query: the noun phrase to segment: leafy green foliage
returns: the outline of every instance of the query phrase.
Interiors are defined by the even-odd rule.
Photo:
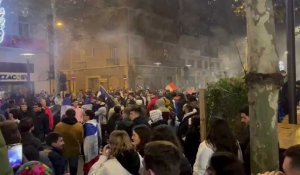
[[[207,98],[207,105],[208,115],[209,117],[216,116],[221,116],[228,120],[234,120],[239,112],[239,110],[243,107],[248,104],[248,99],[247,95],[248,91],[247,86],[243,78],[225,78],[227,79],[222,79],[219,81],[215,83],[211,84],[208,85]]]

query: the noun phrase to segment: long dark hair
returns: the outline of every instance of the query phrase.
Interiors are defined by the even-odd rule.
[[[237,156],[238,154],[238,145],[237,140],[234,136],[227,122],[223,119],[214,119],[210,127],[206,140],[207,143],[213,145],[216,150],[216,151],[220,152],[220,151],[233,153],[233,154]]]
[[[143,156],[142,154],[144,153],[144,149],[146,144],[152,140],[150,140],[151,138],[151,128],[150,128],[147,126],[143,124],[144,125],[138,125],[133,128],[133,131],[136,132],[140,139],[140,143],[136,146],[136,150],[139,151],[142,156]]]
[[[170,126],[166,125],[160,125],[156,127],[153,130],[151,141],[168,141],[172,143],[179,148],[180,151],[182,151],[182,146],[179,141],[178,138],[175,133]]]

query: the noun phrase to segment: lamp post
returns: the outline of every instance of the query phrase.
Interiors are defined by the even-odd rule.
[[[296,95],[296,74],[295,45],[295,15],[294,4],[294,0],[286,0],[286,17],[287,37],[287,47],[288,77],[288,91],[289,111],[289,123],[293,124],[297,124],[297,120]]]
[[[32,93],[33,93],[33,89],[31,85],[30,74],[30,59],[32,59],[32,57],[36,54],[32,53],[22,53],[21,56],[22,56],[26,59],[27,63],[27,70],[26,68],[27,72],[27,85],[29,89],[29,92]]]

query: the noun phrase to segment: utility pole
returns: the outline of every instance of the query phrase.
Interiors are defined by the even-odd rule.
[[[287,40],[287,52],[288,82],[288,91],[289,111],[289,123],[292,124],[297,124],[297,112],[296,91],[296,65],[295,56],[296,58],[295,51],[295,15],[294,4],[294,0],[286,0],[286,20]]]

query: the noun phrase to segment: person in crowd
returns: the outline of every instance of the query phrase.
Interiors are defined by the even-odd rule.
[[[79,107],[79,103],[77,99],[75,99],[72,104],[73,106],[73,110],[74,110],[76,114],[75,117],[79,123],[83,123],[83,113],[84,115],[83,109]]]
[[[19,110],[15,108],[11,109],[10,109],[8,113],[8,117],[7,120],[13,121],[17,123],[19,123],[20,122],[21,114]]]
[[[207,175],[245,175],[245,172],[242,163],[238,160],[236,156],[231,153],[227,152],[217,152],[215,153],[214,153],[210,160],[209,166],[206,171]]]
[[[182,158],[178,159],[180,163],[180,175],[192,175],[192,168],[189,162],[185,156],[182,150],[182,147],[176,135],[173,131],[171,127],[167,125],[162,125],[158,126],[153,129],[151,141],[168,141],[172,143],[179,148],[179,149],[181,153],[181,157]]]
[[[65,171],[66,161],[62,154],[62,152],[64,144],[64,140],[62,136],[57,133],[51,133],[47,136],[46,140],[46,144],[50,147],[50,150],[48,154],[48,157],[52,165],[55,175],[64,175]]]
[[[143,157],[144,155],[144,148],[147,143],[150,142],[151,138],[151,134],[152,132],[150,127],[146,125],[138,125],[134,127],[132,133],[132,142],[135,147],[136,151],[138,151],[141,156]]]
[[[40,103],[42,106],[44,112],[48,118],[49,122],[49,129],[50,131],[53,130],[54,126],[54,118],[51,110],[47,105],[47,103],[45,99],[43,97],[40,101]]]
[[[131,108],[127,107],[123,110],[122,115],[122,119],[123,120],[116,122],[116,129],[119,130],[123,130],[127,132],[130,137],[132,136],[132,132],[133,124],[134,126],[132,119],[131,121],[129,117],[130,115]]]
[[[237,140],[234,136],[227,122],[223,119],[213,119],[212,123],[208,132],[206,140],[201,143],[198,150],[195,163],[193,167],[194,175],[204,175],[206,171],[207,166],[209,165],[209,161],[212,156],[215,152],[228,152],[233,154],[242,162],[243,160],[241,151]]]
[[[85,113],[84,120],[85,124],[83,125],[84,131],[84,141],[83,145],[84,157],[85,164],[84,165],[84,174],[88,174],[89,170],[91,167],[98,159],[99,148],[100,148],[102,142],[101,135],[101,130],[100,126],[95,118],[95,115],[93,111],[91,110],[86,110]]]
[[[16,175],[57,175],[55,174],[54,174],[53,170],[46,165],[38,161],[31,161],[24,164],[20,167],[16,173]]]
[[[183,107],[185,103],[186,105],[186,101],[183,93],[177,93],[179,94],[175,94],[177,95],[175,96],[173,101],[176,113],[176,117],[177,116],[179,121],[182,121],[182,119],[184,115]]]
[[[100,123],[101,127],[102,138],[104,139],[108,137],[106,137],[107,131],[107,123],[108,125],[107,113],[108,111],[107,106],[105,102],[105,96],[103,95],[101,95],[97,98],[99,98],[99,108],[95,113],[96,117],[98,117],[98,122]],[[104,141],[103,144],[105,143]]]
[[[63,99],[60,94],[57,94],[57,95],[54,100],[54,104],[57,105],[62,106]]]
[[[13,170],[10,166],[8,158],[8,152],[6,143],[1,131],[0,129],[0,158],[1,156],[0,161],[0,166],[1,164],[0,173],[2,175],[14,175]]]
[[[60,113],[62,119],[63,118],[65,117],[65,114],[67,110],[72,108],[72,99],[70,94],[66,94],[64,98],[63,99],[63,100]]]
[[[142,168],[142,163],[141,158],[137,152],[135,151],[134,146],[131,141],[127,133],[124,131],[117,130],[112,132],[109,138],[109,145],[104,146],[103,152],[98,161],[94,164],[89,173],[89,175],[140,175]]]
[[[185,113],[181,123],[179,124],[178,131],[178,136],[183,146],[184,152],[191,165],[195,163],[196,156],[200,142],[200,119],[198,111],[190,105],[186,104],[184,107],[184,113]]]
[[[177,146],[170,142],[164,141],[155,141],[148,143],[145,148],[145,152],[144,161],[145,171],[144,175],[180,175],[180,161],[182,154],[178,147]]]
[[[27,117],[25,118],[24,118],[20,121],[19,128],[21,135],[21,142],[23,146],[23,152],[28,161],[32,161],[35,160],[40,161],[40,158],[39,151],[42,151],[43,149],[41,141],[32,134],[32,132],[34,128],[34,124],[32,118],[28,117]]]
[[[7,120],[3,122],[0,122],[0,128],[2,132],[4,139],[7,145],[9,145],[19,143],[21,142],[21,135],[18,128],[18,124],[16,122]]]
[[[94,112],[98,111],[98,110],[100,107],[100,102],[96,99],[98,98],[93,97],[91,100],[92,106],[92,111]]]
[[[158,97],[158,93],[156,91],[152,91],[154,92],[150,93],[150,102],[147,108],[147,112],[149,112],[155,108],[155,105],[157,101],[159,98]]]
[[[126,107],[128,107],[136,105],[136,100],[134,96],[134,93],[133,92],[129,92],[127,98],[126,103]]]
[[[66,158],[69,165],[70,173],[72,175],[77,175],[79,154],[80,156],[81,152],[81,146],[83,143],[83,128],[82,124],[78,123],[76,117],[75,119],[76,113],[73,109],[68,109],[66,112],[66,117],[59,123],[57,125],[54,130],[54,132],[59,134],[63,137],[65,144],[63,150],[63,154],[65,158]]]
[[[251,173],[250,168],[250,126],[249,107],[247,106],[240,110],[240,114],[242,126],[241,131],[239,137],[239,142],[242,150],[244,162],[245,170],[247,174],[248,175],[252,174]]]
[[[34,115],[33,118],[34,126],[34,130],[32,131],[33,135],[39,139],[39,140],[43,142],[45,140],[45,136],[49,133],[49,119],[46,114],[43,108],[41,103],[35,103],[33,106]]]
[[[117,122],[121,121],[122,120],[121,107],[122,106],[117,106],[119,105],[115,106],[114,109],[113,107],[114,111],[113,115],[109,118],[108,123],[108,134],[112,133],[116,128]]]
[[[0,122],[2,122],[6,121],[6,119],[4,115],[2,114],[0,114]]]
[[[192,124],[193,118],[198,117],[198,114],[196,109],[195,109],[190,105],[189,104],[185,104],[183,107],[184,115],[178,128],[178,135],[183,144],[184,140],[185,141],[188,130],[190,125]]]
[[[171,113],[170,112],[170,108],[169,110],[166,106],[166,103],[167,99],[163,97],[163,98],[158,99],[156,103],[156,108],[162,112],[163,119],[167,122],[169,121]]]
[[[32,109],[31,111],[26,103],[21,103],[20,106],[21,119],[27,117],[33,117],[34,113],[33,115]]]
[[[146,118],[143,116],[142,115],[142,111],[141,107],[140,107],[136,105],[132,107],[130,111],[130,117],[129,115],[130,120],[134,121],[133,122],[133,126],[136,126],[142,124],[149,125]]]
[[[168,124],[167,121],[164,120],[162,114],[163,113],[159,110],[153,110],[149,112],[149,123],[151,126],[153,128],[160,125],[164,125],[162,124],[166,125]]]
[[[288,148],[284,154],[284,159],[282,167],[284,172],[277,171],[267,172],[260,174],[257,175],[296,175],[300,174],[300,145],[298,144],[299,145],[290,146],[292,147]]]

